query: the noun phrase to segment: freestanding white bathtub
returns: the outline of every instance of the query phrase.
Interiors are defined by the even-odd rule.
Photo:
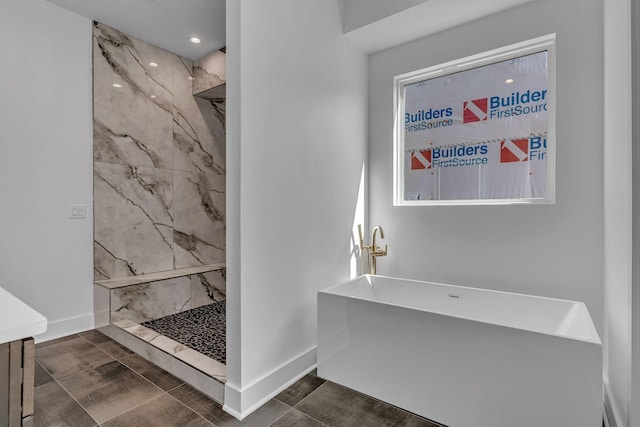
[[[318,292],[318,375],[451,427],[600,427],[602,423],[602,356],[601,343],[585,305],[580,302],[378,276],[366,275]]]

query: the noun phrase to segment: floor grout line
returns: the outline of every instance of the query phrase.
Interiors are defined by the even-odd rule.
[[[96,419],[79,400],[64,387],[58,378],[54,377],[48,369],[36,358],[36,362],[56,383],[91,419],[96,425],[100,426],[152,402],[157,399],[167,397],[197,415],[201,419],[216,426],[216,422],[210,420],[202,413],[191,406],[189,398],[185,403],[170,393],[175,390],[188,384],[179,379],[180,383],[166,390],[147,377],[137,370],[123,363],[126,358],[133,358],[137,353],[126,354],[121,357],[117,358],[101,348],[100,345],[108,345],[109,341],[100,342],[98,345],[80,334],[74,334],[73,339],[80,337],[108,356],[111,360],[101,365],[79,370],[63,376],[59,379],[64,379],[71,375],[77,374],[83,371],[94,370],[108,363],[116,362],[127,370],[133,373],[142,379],[143,383],[152,384],[154,390],[161,392],[132,407],[111,416],[100,423]],[[416,414],[355,390],[327,380],[310,372],[305,374],[319,379],[323,382],[292,406],[276,397],[272,399],[284,406],[285,412],[272,421],[263,426],[272,427],[288,415],[294,415],[293,410],[324,427],[332,427],[299,408],[310,401],[316,393],[320,393],[321,389],[329,387],[328,383],[362,394],[373,400],[390,406],[410,416],[432,422],[437,427],[442,426],[434,421]],[[206,398],[210,400],[212,405],[220,405],[205,394]],[[157,365],[150,363],[159,369]]]
[[[327,383],[329,381],[316,375],[314,375],[316,377],[322,379],[324,382],[313,390],[313,391],[306,396],[298,402],[291,409],[295,409],[306,416],[322,424],[322,426],[330,427],[332,427],[327,424],[305,412],[297,407],[299,405],[306,400],[317,391]],[[309,374],[306,375],[313,375],[309,373]]]
[[[114,360],[112,361],[118,361],[118,359],[117,359],[95,344],[83,336],[78,333],[79,334],[74,334],[76,335],[84,340],[90,344],[97,349],[101,351],[108,356]],[[110,363],[112,362],[107,362]]]
[[[201,419],[216,426],[225,417],[215,422],[209,419],[200,411],[190,406],[197,401],[191,399],[181,400],[170,393],[183,386],[191,386],[178,378],[179,384],[165,390],[132,367],[126,365],[122,361],[129,357],[133,358],[137,353],[126,354],[119,358],[116,358],[80,334],[73,334],[71,340],[79,337],[99,349],[111,359],[100,365],[82,369],[76,371],[57,378],[50,372],[37,357],[35,361],[63,391],[71,400],[77,403],[79,407],[88,415],[95,425],[100,426],[152,402],[156,399],[167,397],[195,414]],[[132,407],[111,416],[100,423],[96,419],[82,403],[62,384],[60,380],[79,373],[93,370],[112,362],[116,362],[121,366],[117,369],[125,368],[144,380],[142,383],[152,384],[155,391],[159,393]],[[434,423],[434,427],[445,427],[434,421],[358,391],[327,380],[309,372],[305,375],[319,379],[322,383],[293,405],[287,403],[273,396],[273,400],[284,406],[285,412],[269,423],[259,425],[266,427],[272,427],[288,415],[293,416],[300,416],[291,412],[294,410],[324,427],[331,427],[331,425],[321,421],[300,408],[304,404],[310,402],[315,393],[320,393],[321,389],[335,385],[365,396],[373,400],[390,406],[410,416]],[[220,405],[208,396],[203,394],[209,401],[211,405]],[[160,367],[150,362],[154,366],[162,371]],[[99,343],[107,345],[109,341]],[[210,408],[206,404],[203,409]],[[166,375],[172,375],[166,371]],[[117,342],[108,337],[112,341]],[[46,383],[38,387],[46,385]]]
[[[207,418],[200,412],[186,403],[187,402],[183,402],[178,399],[174,397],[174,399],[178,400],[181,403],[186,407],[195,413],[203,418],[207,421],[210,422],[216,426],[216,424],[212,421],[211,421]],[[218,403],[214,401],[211,398],[211,400],[214,404],[218,404]]]
[[[319,389],[327,384],[328,381],[323,379],[324,381],[322,384],[317,387],[310,393],[294,405],[293,407],[297,409],[296,407],[306,400],[312,395],[318,391]],[[301,412],[306,414],[305,412],[298,409]]]
[[[317,377],[324,380],[325,382],[315,390],[299,402],[296,406],[301,403],[308,398],[311,394],[315,393],[318,389],[324,386],[325,384],[330,383],[335,385],[352,391],[358,394],[366,397],[378,402],[396,409],[413,417],[424,420],[435,425],[432,427],[447,427],[447,426],[425,417],[415,413],[409,411],[392,404],[384,401],[372,396],[354,389],[325,379],[321,377]],[[305,412],[298,409],[302,412],[306,414]]]
[[[107,419],[101,423],[101,425],[110,421],[133,410],[150,402],[160,397],[164,394],[167,394],[163,392],[164,393],[162,393],[143,402],[120,413],[119,413],[112,417]]]
[[[124,411],[100,423],[93,417],[86,407],[79,402],[72,393],[68,390],[39,362],[38,362],[71,398],[78,403],[78,404],[96,423],[99,426],[129,411],[130,410],[147,403],[167,392],[151,381],[149,380],[133,369],[129,367],[100,348],[98,346],[79,334],[74,334],[82,338],[87,342],[113,359],[113,360],[98,366],[79,370],[59,378],[65,378],[68,376],[84,371],[95,369],[100,366],[107,365],[105,364],[116,362],[123,366],[123,367],[137,375],[161,391],[160,394],[145,401],[134,407]],[[130,356],[136,353],[132,353],[126,356]]]
[[[82,404],[64,387],[64,385],[59,382],[57,378],[52,375],[50,371],[41,363],[36,359],[36,361],[51,377],[71,399],[76,402],[83,411],[94,421],[97,426],[100,426],[100,424]]]
[[[188,384],[184,382],[181,382],[180,384],[167,390],[166,389],[166,393],[170,393],[170,392],[175,390],[186,384]],[[176,378],[181,381],[183,381],[182,380],[174,376],[174,378]],[[172,375],[173,377],[173,375],[167,372],[167,374]],[[160,367],[159,369],[161,369]]]
[[[294,408],[288,405],[287,404],[288,408],[287,411],[285,411],[282,415],[278,417],[272,422],[265,427],[270,427],[287,414],[291,412],[293,409]],[[278,399],[278,402],[280,402],[280,401]],[[281,402],[283,403],[285,402]]]
[[[294,409],[306,416],[316,421],[322,425],[322,426],[331,427],[331,426],[312,416],[299,409],[294,407],[295,408],[291,408]]]

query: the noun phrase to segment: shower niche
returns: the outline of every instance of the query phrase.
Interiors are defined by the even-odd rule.
[[[224,48],[196,61],[189,60],[94,21],[93,34],[93,80],[94,242],[94,297],[96,328],[217,400],[222,401],[226,370],[225,304],[226,286],[225,253],[225,91]]]

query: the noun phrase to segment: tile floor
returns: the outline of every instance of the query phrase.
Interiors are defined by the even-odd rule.
[[[99,332],[93,330],[36,345],[35,426],[89,427],[94,426],[114,427],[211,426],[223,427],[231,426],[276,427],[294,426],[327,427],[369,426],[442,427],[442,426],[382,402],[309,374],[268,402],[240,423],[223,411],[220,405],[168,373],[158,368]]]
[[[141,323],[141,325],[157,332],[175,341],[201,353],[223,364],[226,364],[226,301],[222,300],[214,303],[187,310],[179,313]]]

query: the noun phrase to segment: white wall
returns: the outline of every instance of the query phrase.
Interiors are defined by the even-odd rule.
[[[235,0],[227,2],[228,85],[227,89],[228,253],[228,377],[224,408],[241,418],[315,364],[316,328],[316,291],[349,278],[351,231],[366,148],[366,56],[349,45],[342,32],[339,0],[314,0]]]
[[[631,316],[632,264],[632,213],[631,204],[632,198],[631,173],[632,169],[631,140],[631,59],[630,0],[610,0],[604,2],[604,86],[605,90],[604,103],[604,229],[605,233],[604,296],[604,365],[605,401],[609,415],[618,427],[629,426],[629,409],[631,385]]]
[[[631,45],[630,49],[631,55],[632,89],[631,97],[632,101],[632,163],[637,166],[632,169],[632,210],[633,214],[632,225],[633,244],[632,265],[632,279],[631,290],[632,298],[631,331],[631,394],[629,409],[630,427],[640,427],[640,214],[640,198],[637,193],[640,188],[640,134],[640,0],[631,0]]]
[[[0,88],[0,127],[2,134],[0,145],[0,237],[0,285],[43,314],[49,320],[49,330],[39,341],[93,327],[92,280],[92,139],[91,116],[91,21],[41,0],[4,0],[0,5],[0,50],[2,57]],[[71,203],[87,205],[87,220],[69,220],[69,207]]]
[[[390,254],[378,262],[380,274],[437,281],[585,301],[599,332],[602,333],[603,263],[603,179],[602,166],[603,61],[602,0],[540,0],[372,55],[369,64],[370,106],[369,126],[370,144],[369,219],[371,225],[380,224],[384,227]],[[548,206],[392,207],[392,76],[547,34],[557,32],[557,204]]]
[[[344,31],[347,32],[355,29],[389,17],[389,16],[431,0],[396,0],[392,1],[382,0],[344,0]]]

